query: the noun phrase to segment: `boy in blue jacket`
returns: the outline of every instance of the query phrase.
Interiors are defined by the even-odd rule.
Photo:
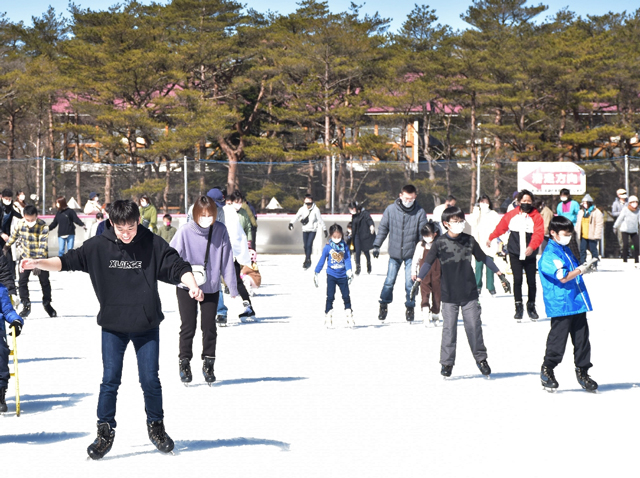
[[[15,311],[11,302],[8,290],[5,286],[0,283],[0,379],[0,413],[7,412],[6,395],[10,374],[8,362],[10,351],[7,342],[7,331],[5,327],[5,321],[16,330],[16,336],[20,335],[24,321]]]
[[[584,281],[581,276],[594,270],[595,259],[580,266],[569,246],[574,230],[571,220],[562,216],[556,216],[551,221],[549,226],[550,240],[539,261],[538,266],[547,316],[551,318],[551,329],[548,336],[544,360],[541,370],[541,381],[544,388],[549,391],[554,391],[559,385],[554,376],[554,368],[562,361],[568,336],[571,335],[574,351],[576,378],[584,390],[595,391],[599,385],[588,376],[588,369],[593,366],[590,361],[591,350],[586,312],[593,310]]]
[[[351,283],[353,276],[351,265],[351,255],[348,247],[343,239],[343,231],[340,225],[334,223],[329,229],[330,240],[323,250],[322,255],[315,269],[314,282],[315,286],[318,287],[318,275],[328,260],[327,271],[327,296],[325,312],[325,324],[328,328],[332,326],[332,312],[335,295],[336,286],[339,286],[343,298],[348,325],[353,326],[354,324],[349,291],[349,284]]]

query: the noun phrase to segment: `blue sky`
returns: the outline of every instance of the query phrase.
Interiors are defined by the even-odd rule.
[[[589,14],[600,15],[609,11],[620,12],[627,8],[627,12],[633,10],[632,2],[614,2],[610,3],[599,0],[550,0],[546,1],[529,1],[527,5],[535,5],[542,3],[549,6],[549,10],[543,15],[552,14],[565,7],[583,16]],[[6,12],[9,19],[15,22],[20,21],[30,24],[32,16],[39,16],[51,5],[59,12],[66,12],[69,0],[38,0],[18,1],[2,0],[0,4],[0,12]],[[378,11],[382,17],[392,18],[391,27],[392,32],[398,29],[413,8],[415,1],[408,1],[370,0],[363,4],[362,12],[372,14]],[[471,4],[471,0],[432,0],[417,3],[425,3],[435,10],[441,23],[462,29],[467,26],[460,18],[460,14],[466,11],[467,7]],[[268,2],[256,0],[245,0],[246,5],[259,11],[271,10],[286,14],[295,10],[297,6],[296,1],[286,0],[272,0]],[[114,4],[115,0],[75,0],[76,4],[82,7],[90,7],[95,10],[105,9]],[[350,1],[329,0],[329,4],[332,11],[338,11],[345,10]]]

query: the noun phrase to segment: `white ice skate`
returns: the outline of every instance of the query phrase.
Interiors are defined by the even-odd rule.
[[[332,315],[332,311],[330,311],[325,314],[325,319],[324,324],[326,328],[333,328]]]
[[[353,313],[352,309],[345,309],[345,314],[347,325],[347,327],[353,328],[355,325],[355,323],[353,317]]]
[[[443,322],[441,320],[440,314],[433,314],[432,312],[430,321],[433,326],[434,327],[436,327]]]

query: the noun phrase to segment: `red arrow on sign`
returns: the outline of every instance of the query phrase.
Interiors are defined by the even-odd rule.
[[[531,172],[526,176],[523,179],[537,189],[538,189],[542,186],[543,182],[534,182],[533,179],[534,175],[538,174],[542,175],[540,167],[539,166],[536,170]]]

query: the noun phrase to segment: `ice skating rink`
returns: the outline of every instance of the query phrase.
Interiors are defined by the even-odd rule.
[[[378,299],[386,271],[386,255],[373,262],[373,274],[357,276],[351,287],[356,328],[344,328],[340,295],[336,299],[333,331],[324,328],[325,276],[322,272],[320,289],[313,287],[313,270],[302,271],[302,255],[260,255],[263,286],[253,300],[259,322],[240,324],[241,299],[228,299],[230,326],[219,329],[215,386],[205,386],[200,370],[200,335],[195,338],[192,387],[183,387],[178,378],[178,334],[180,322],[173,285],[160,285],[166,319],[161,326],[161,377],[167,431],[176,443],[175,456],[162,456],[147,439],[143,402],[132,345],[128,349],[118,401],[116,437],[112,451],[100,462],[87,461],[86,448],[96,436],[96,408],[101,375],[100,328],[95,324],[98,307],[88,276],[81,273],[52,273],[53,303],[60,317],[49,319],[42,308],[38,280],[30,280],[33,308],[19,340],[22,415],[16,418],[13,379],[7,394],[9,412],[0,418],[0,453],[4,475],[25,478],[38,477],[218,476],[224,477],[440,477],[637,476],[637,435],[639,428],[640,381],[638,291],[640,272],[613,260],[604,260],[598,273],[585,277],[595,310],[589,316],[592,350],[592,377],[601,385],[597,395],[584,392],[576,382],[570,340],[564,362],[555,371],[561,388],[554,394],[543,391],[538,378],[550,321],[513,321],[513,297],[500,293],[492,299],[485,290],[481,297],[483,330],[493,373],[488,381],[481,376],[470,353],[461,321],[458,330],[458,355],[451,380],[444,381],[439,373],[440,328],[425,328],[418,312],[413,326],[404,321],[403,279],[399,278],[386,323],[377,320]],[[545,316],[540,289],[537,304],[541,317]]]

